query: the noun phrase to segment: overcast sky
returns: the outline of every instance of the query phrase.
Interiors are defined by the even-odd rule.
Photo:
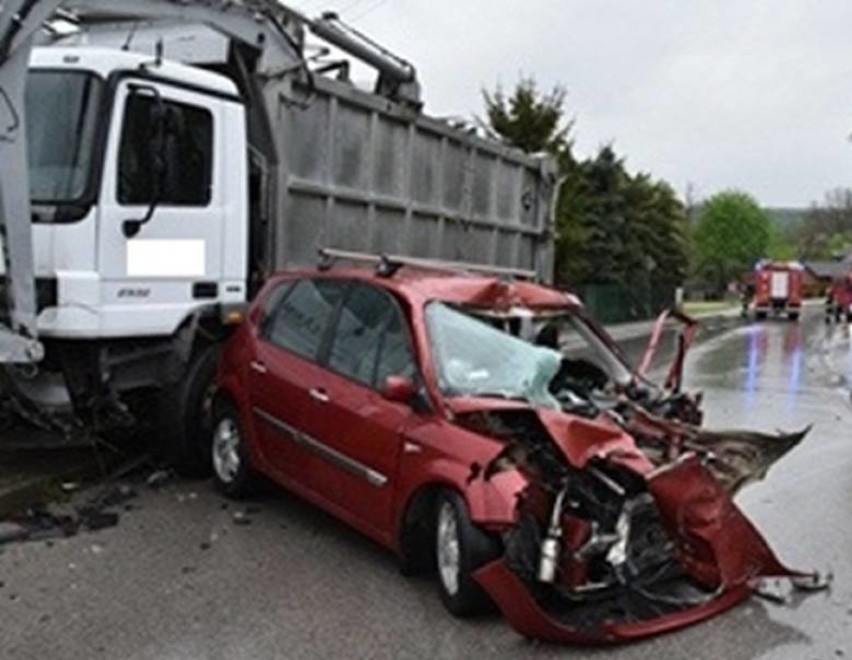
[[[336,10],[360,29],[416,65],[429,114],[470,116],[482,113],[481,89],[501,83],[509,92],[521,73],[534,76],[543,90],[562,83],[568,91],[566,112],[576,120],[574,135],[578,155],[585,156],[611,141],[631,171],[644,170],[669,181],[682,196],[690,182],[699,198],[730,187],[748,191],[766,206],[807,206],[833,187],[852,186],[852,11],[849,0],[649,0],[338,0],[299,0],[292,3],[313,17],[323,10]]]

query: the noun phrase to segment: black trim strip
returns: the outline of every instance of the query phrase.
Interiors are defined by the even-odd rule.
[[[315,439],[301,432],[260,408],[255,406],[252,410],[259,417],[277,430],[289,435],[294,442],[301,445],[337,466],[364,480],[371,485],[380,488],[388,483],[388,478],[384,475]]]
[[[166,85],[210,97],[245,105],[244,100],[236,93],[224,92],[200,85],[163,76],[151,69],[144,68],[136,69],[118,69],[110,74],[109,82],[117,85],[124,80],[137,78],[144,81]],[[222,76],[232,82],[234,81],[226,76]]]
[[[192,286],[192,295],[194,299],[214,299],[218,298],[218,283],[214,282],[195,282]]]

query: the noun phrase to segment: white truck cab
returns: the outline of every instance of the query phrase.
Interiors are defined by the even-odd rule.
[[[130,52],[90,47],[34,48],[26,91],[31,199],[33,204],[35,268],[38,285],[38,333],[45,338],[106,338],[172,335],[195,308],[216,303],[238,303],[246,301],[248,216],[246,120],[244,107],[233,82],[215,73]]]

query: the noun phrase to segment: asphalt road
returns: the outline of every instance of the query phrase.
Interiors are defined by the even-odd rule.
[[[753,599],[726,614],[689,629],[630,646],[613,649],[573,649],[529,643],[517,635],[496,615],[473,622],[459,622],[445,614],[430,579],[406,579],[397,574],[395,558],[322,513],[286,494],[271,495],[240,507],[227,503],[202,482],[177,482],[155,491],[144,488],[114,528],[63,539],[8,546],[0,553],[0,658],[377,658],[564,657],[737,659],[754,658],[823,659],[852,656],[852,446],[849,384],[852,380],[852,345],[845,327],[828,334],[815,312],[798,325],[780,321],[740,327],[699,345],[689,361],[689,385],[704,390],[710,427],[799,428],[814,423],[810,437],[771,471],[766,481],[745,491],[739,501],[785,561],[797,569],[832,568],[835,578],[830,592],[794,596],[788,605]],[[233,513],[243,511],[250,524],[236,524]]]

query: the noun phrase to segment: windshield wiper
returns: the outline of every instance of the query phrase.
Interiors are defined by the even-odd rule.
[[[476,392],[472,392],[468,395],[483,398],[496,398],[500,399],[525,402],[526,403],[530,403],[529,398],[522,395],[505,392],[495,391],[487,391],[483,392],[477,391]]]

